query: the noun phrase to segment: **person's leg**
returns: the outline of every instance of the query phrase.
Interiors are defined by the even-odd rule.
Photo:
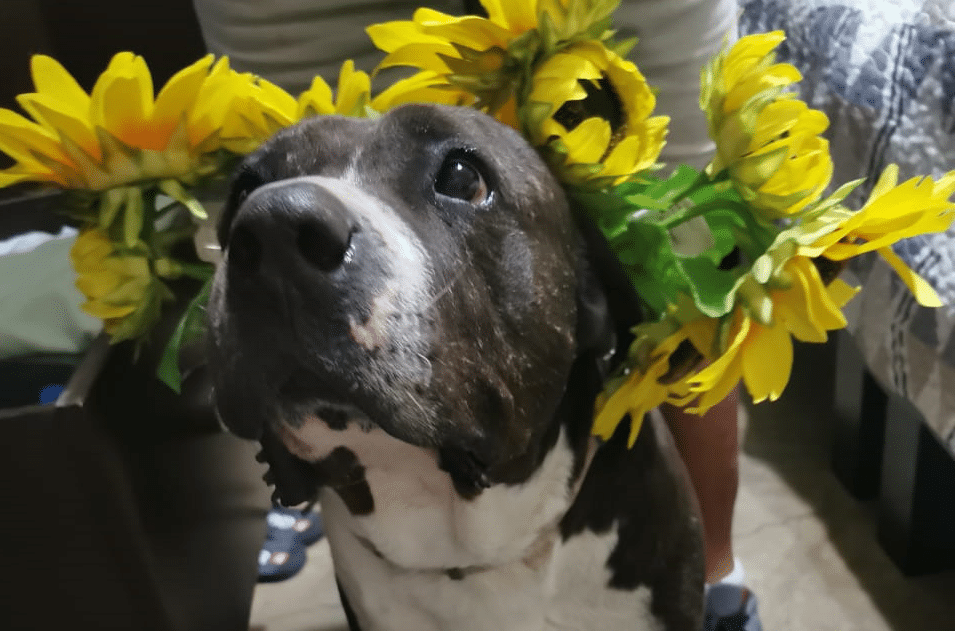
[[[728,397],[709,410],[705,415],[699,416],[669,405],[664,406],[663,411],[694,486],[701,510],[704,532],[707,583],[712,584],[721,580],[733,570],[734,560],[732,544],[732,520],[738,485],[738,441],[737,418],[738,393],[735,388]]]
[[[696,492],[704,531],[706,586],[706,617],[703,631],[714,631],[731,628],[743,631],[762,631],[756,599],[746,586],[746,578],[742,565],[733,553],[732,522],[739,482],[738,405],[738,387],[701,417],[674,406],[664,406],[663,411]]]

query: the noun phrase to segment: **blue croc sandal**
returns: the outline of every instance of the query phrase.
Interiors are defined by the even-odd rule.
[[[320,514],[310,510],[303,511],[299,510],[273,506],[267,516],[268,537],[272,539],[278,539],[291,537],[303,545],[308,546],[319,540],[324,534]]]
[[[286,580],[299,572],[304,566],[307,556],[304,546],[293,538],[286,537],[277,539],[266,538],[259,553],[258,562],[258,582],[274,582]]]
[[[720,583],[709,587],[706,599],[706,618],[704,624],[704,631],[762,631],[762,626],[758,615],[756,598],[749,590],[744,587],[731,584]]]

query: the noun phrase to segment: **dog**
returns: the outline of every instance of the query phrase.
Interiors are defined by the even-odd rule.
[[[518,133],[474,109],[418,104],[399,107],[375,119],[318,116],[281,131],[242,162],[235,175],[218,231],[224,258],[215,275],[208,309],[210,367],[218,416],[235,435],[261,441],[279,496],[288,504],[318,496],[343,604],[352,631],[697,630],[702,627],[703,569],[700,523],[681,463],[659,414],[649,415],[632,449],[627,448],[628,418],[607,442],[591,437],[595,401],[607,376],[628,350],[631,326],[641,317],[639,302],[602,235],[573,206],[541,157]]]

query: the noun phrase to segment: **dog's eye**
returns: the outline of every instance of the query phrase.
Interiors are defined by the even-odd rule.
[[[436,177],[434,184],[434,189],[438,194],[465,201],[475,205],[483,203],[488,197],[488,188],[478,169],[465,159],[461,157],[449,157],[444,162]]]

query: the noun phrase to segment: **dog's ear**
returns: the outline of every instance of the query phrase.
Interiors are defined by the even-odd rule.
[[[581,258],[582,268],[579,272],[577,303],[578,313],[577,331],[578,353],[591,352],[606,363],[602,368],[608,370],[615,366],[624,358],[633,339],[632,327],[645,319],[642,304],[621,264],[601,231],[583,212],[576,212],[575,216],[584,251]]]

